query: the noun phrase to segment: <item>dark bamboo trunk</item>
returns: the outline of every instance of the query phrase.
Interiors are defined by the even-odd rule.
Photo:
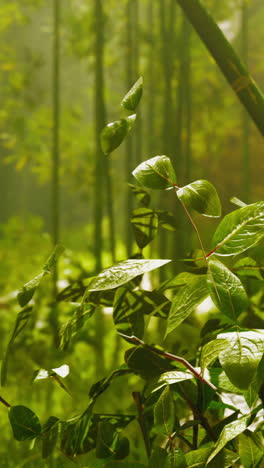
[[[104,72],[103,68],[104,58],[104,21],[102,4],[102,0],[94,0],[95,36],[95,144],[96,157],[95,168],[95,183],[94,187],[95,217],[94,221],[95,225],[95,233],[94,248],[96,264],[96,272],[98,273],[102,268],[103,234],[102,229],[103,211],[104,189],[104,181],[109,179],[109,170],[104,178],[106,168],[105,163],[105,157],[102,151],[100,141],[100,134],[105,125],[106,118],[105,116],[104,93]],[[102,310],[98,307],[95,318],[95,329],[96,343],[95,347],[96,359],[96,366],[95,373],[98,378],[102,377],[105,368],[104,351],[104,318]],[[108,185],[107,191],[110,189]]]
[[[250,170],[250,124],[249,117],[246,111],[243,108],[242,115],[242,176],[242,198],[244,202],[248,203],[250,199],[250,181],[251,177]],[[242,0],[241,23],[241,51],[243,60],[246,65],[248,65],[248,4],[247,0]]]
[[[126,24],[125,29],[126,33],[125,44],[126,42],[125,55],[126,79],[126,89],[129,90],[133,84],[133,63],[132,59],[133,47],[133,36],[132,13],[132,0],[127,0],[126,9]],[[126,215],[126,227],[125,225],[126,233],[126,244],[127,254],[129,257],[132,253],[132,248],[133,240],[132,229],[130,221],[132,211],[133,207],[133,201],[131,192],[128,187],[127,191],[125,211]],[[133,183],[132,176],[132,172],[136,164],[134,164],[134,140],[133,135],[128,135],[126,142],[126,151],[125,166],[126,178],[129,182]]]

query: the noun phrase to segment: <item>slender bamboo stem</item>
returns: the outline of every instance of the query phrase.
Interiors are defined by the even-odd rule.
[[[217,63],[232,88],[246,109],[262,135],[264,135],[264,96],[245,66],[242,63],[229,42],[225,37],[221,30],[203,5],[199,0],[176,0],[181,7],[196,31]]]
[[[246,111],[243,108],[242,117],[242,157],[242,195],[242,199],[247,203],[249,202],[250,194],[250,141],[249,143],[250,135],[250,124],[249,117]],[[241,53],[245,64],[248,64],[248,0],[242,0],[241,19]]]
[[[60,156],[60,5],[60,0],[53,0],[53,61],[52,104],[53,108],[52,145],[52,185],[51,189],[52,195],[51,199],[52,229],[52,238],[54,246],[58,244],[60,239],[60,198],[60,183],[59,178]],[[58,265],[56,260],[53,270],[53,292],[54,304],[51,308],[50,317],[50,322],[54,332],[54,340],[56,346],[58,343],[58,311],[55,303],[55,299],[57,295]]]
[[[60,34],[59,30],[60,20],[60,0],[54,0],[53,5],[53,16],[54,20],[53,33],[53,89],[52,93],[53,105],[53,112],[52,153],[53,168],[52,171],[52,226],[53,242],[55,246],[59,241],[59,176],[60,152],[60,75]],[[57,277],[57,270],[56,275]]]

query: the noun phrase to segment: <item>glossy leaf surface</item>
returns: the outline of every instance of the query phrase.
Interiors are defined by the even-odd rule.
[[[226,350],[220,353],[219,358],[221,364],[231,382],[237,387],[245,391],[249,386],[255,374],[264,352],[264,330],[257,330],[255,331],[220,333],[216,338],[228,340],[231,346]]]
[[[141,99],[143,91],[143,79],[141,76],[135,83],[125,96],[122,101],[121,104],[125,109],[131,111],[135,111]]]
[[[206,180],[198,180],[178,189],[177,191],[177,195],[180,200],[185,204],[188,209],[192,209],[205,216],[212,217],[217,217],[221,216],[221,203],[219,197],[215,188],[211,183]]]
[[[175,419],[175,406],[173,398],[172,393],[169,386],[166,386],[155,405],[154,410],[154,428],[155,432],[167,436],[172,433],[174,427]]]
[[[132,259],[121,262],[111,267],[104,270],[96,277],[92,281],[88,288],[89,291],[96,291],[112,289],[120,286],[128,282],[137,276],[138,276],[167,264],[171,260],[160,260],[162,259],[152,260]]]
[[[247,205],[225,216],[218,227],[213,237],[213,246],[216,250],[215,255],[235,255],[243,252],[253,246],[263,238],[264,234],[264,202],[259,202],[249,205]]]
[[[133,126],[136,119],[136,114],[134,114],[124,119],[109,123],[101,132],[100,138],[101,140],[101,145],[103,153],[107,155],[116,149],[123,141]]]
[[[207,465],[211,462],[220,451],[224,448],[227,443],[245,431],[247,427],[249,419],[250,418],[246,415],[236,420],[225,426],[220,435],[216,443],[215,444],[215,448],[211,454],[210,455],[207,461]]]
[[[208,266],[207,280],[211,298],[220,311],[234,321],[244,311],[245,311],[248,305],[248,300],[246,292],[239,278],[230,271],[224,264],[217,260],[211,259]]]
[[[196,306],[197,306],[207,297],[208,293],[208,287],[205,274],[200,276],[194,276],[186,285],[179,289],[179,290],[174,297],[169,315],[168,321],[167,325],[166,336],[176,328],[192,313]]]
[[[263,460],[263,453],[264,449],[263,444],[263,437],[258,437],[258,435],[248,430],[247,430],[239,436],[239,445],[238,443],[240,460],[244,468],[254,468],[258,466],[260,461]]]
[[[64,251],[64,247],[58,244],[54,249],[50,256],[44,265],[41,273],[28,282],[22,287],[18,293],[17,298],[19,303],[22,308],[27,305],[32,298],[35,292],[41,283],[42,279],[48,274],[49,274],[57,261],[59,257]]]
[[[172,188],[176,181],[176,176],[170,159],[166,156],[163,155],[154,157],[140,164],[133,172],[134,176],[140,184],[148,188],[153,189],[157,189],[162,190]]]
[[[201,358],[201,369],[203,373],[205,369],[206,368],[216,360],[220,353],[230,347],[230,343],[227,340],[223,339],[216,339],[204,345],[202,349]]]

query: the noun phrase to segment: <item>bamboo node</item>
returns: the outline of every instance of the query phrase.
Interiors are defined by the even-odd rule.
[[[232,87],[235,92],[238,93],[245,89],[249,87],[252,83],[251,77],[248,75],[240,75],[239,77],[234,80],[231,84]]]

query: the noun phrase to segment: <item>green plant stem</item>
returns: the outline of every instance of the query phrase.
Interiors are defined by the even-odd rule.
[[[261,134],[264,135],[264,97],[261,91],[249,73],[247,69],[242,63],[229,42],[225,37],[221,30],[206,9],[199,0],[176,0],[184,12],[220,68],[233,90],[247,110],[252,119],[255,123]]]
[[[184,210],[192,225],[196,233],[198,240],[200,244],[201,248],[204,258],[205,262],[207,259],[207,258],[203,244],[197,227],[192,218],[185,204],[180,199],[180,202]]]
[[[216,441],[217,439],[212,429],[204,415],[200,412],[198,408],[196,408],[184,391],[180,383],[179,384],[179,388],[181,389],[181,393],[184,399],[191,410],[194,416],[194,419],[196,419],[200,421],[202,426],[213,441]]]
[[[119,332],[119,336],[120,335],[134,344],[143,346],[144,347],[157,354],[161,355],[161,356],[166,358],[180,363],[186,367],[198,380],[206,384],[211,387],[215,392],[217,389],[212,383],[208,381],[187,361],[183,358],[161,350],[145,343],[145,342],[141,340],[135,336],[129,336]]]
[[[11,406],[4,398],[0,396],[0,402],[7,407],[10,408]]]
[[[138,415],[138,420],[141,430],[145,446],[147,457],[150,458],[151,450],[149,437],[144,418],[143,411],[143,406],[142,404],[140,392],[133,392],[132,395],[137,409]]]

